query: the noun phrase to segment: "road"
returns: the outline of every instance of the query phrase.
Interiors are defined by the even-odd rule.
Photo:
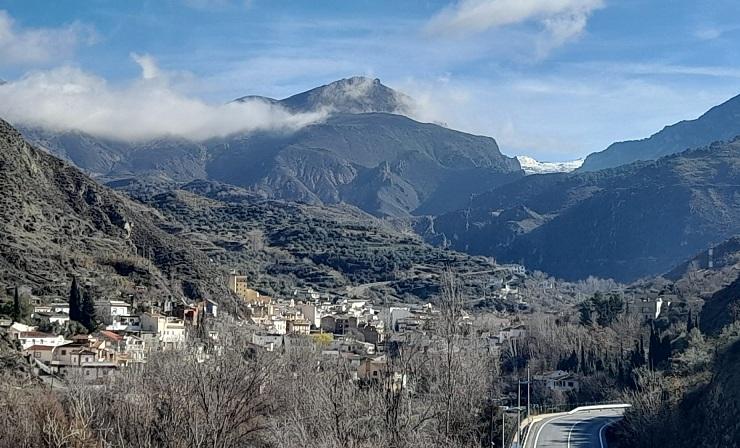
[[[553,417],[534,424],[526,440],[525,448],[606,448],[607,444],[604,438],[604,431],[607,425],[622,418],[623,409],[611,409],[596,411],[585,411]]]

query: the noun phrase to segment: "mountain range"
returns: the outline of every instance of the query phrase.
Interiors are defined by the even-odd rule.
[[[432,226],[420,230],[436,241],[443,240],[450,247],[472,253],[494,256],[503,261],[515,261],[569,280],[592,275],[626,281],[666,272],[677,264],[712,245],[740,233],[740,139],[677,154],[649,162],[641,162],[596,172],[563,173],[528,176],[473,198],[470,207],[436,217]]]
[[[586,158],[580,170],[585,171],[594,171],[618,166],[642,160],[652,160],[689,149],[705,146],[717,141],[728,140],[740,135],[740,96],[736,96],[722,104],[712,108],[697,119],[684,121],[668,126],[646,139],[614,143],[605,150],[591,154]]]
[[[71,276],[79,276],[99,288],[103,297],[111,291],[137,294],[138,286],[146,286],[149,298],[185,297],[194,300],[210,298],[230,308],[238,308],[226,286],[225,273],[234,268],[249,276],[251,286],[269,294],[282,294],[300,287],[313,287],[324,291],[358,287],[352,294],[404,301],[428,300],[438,287],[434,275],[448,269],[464,272],[490,271],[496,267],[491,260],[430,246],[411,231],[378,219],[350,205],[325,206],[266,199],[240,187],[207,180],[197,180],[183,185],[165,181],[153,184],[150,179],[125,179],[103,186],[74,167],[27,143],[8,123],[0,120],[0,238],[0,285],[28,285],[36,294],[67,296]],[[491,294],[472,277],[470,287],[482,295]]]
[[[600,153],[592,154],[582,162],[542,163],[528,157],[511,158],[502,154],[493,138],[462,133],[436,124],[418,122],[407,116],[414,110],[413,100],[373,79],[353,76],[281,100],[255,96],[242,97],[233,101],[265,101],[293,112],[326,112],[326,119],[291,132],[255,132],[197,142],[173,137],[140,142],[122,142],[73,131],[62,132],[26,128],[21,130],[30,141],[71,162],[100,181],[116,187],[136,183],[160,194],[200,180],[234,187],[253,198],[296,202],[317,206],[352,206],[375,217],[390,218],[410,225],[430,243],[522,264],[571,280],[593,275],[626,281],[667,272],[690,257],[738,233],[737,163],[740,128],[740,99],[736,97],[693,120],[669,126],[645,140],[617,143]],[[719,138],[732,141],[712,143]]]
[[[413,214],[436,214],[464,206],[471,195],[481,193],[524,175],[516,159],[502,155],[494,139],[455,131],[435,124],[421,123],[398,113],[408,113],[411,99],[385,86],[377,79],[355,77],[341,80],[282,100],[251,96],[240,98],[234,101],[264,101],[277,104],[292,112],[326,111],[330,114],[327,119],[292,132],[259,132],[197,142],[176,138],[161,138],[141,143],[123,142],[93,136],[75,131],[55,132],[43,129],[21,129],[28,139],[103,181],[144,176],[181,182],[206,179],[240,186],[268,198],[291,200],[314,204],[350,203],[374,215],[401,217]]]

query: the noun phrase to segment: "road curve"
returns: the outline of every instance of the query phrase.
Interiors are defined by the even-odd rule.
[[[535,423],[530,430],[525,442],[524,448],[606,448],[606,441],[603,434],[606,426],[622,418],[623,409],[610,409],[595,411],[582,411],[550,418]]]

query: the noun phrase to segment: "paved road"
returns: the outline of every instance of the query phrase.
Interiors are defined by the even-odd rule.
[[[609,424],[620,419],[623,411],[619,410],[585,411],[551,418],[534,424],[526,440],[525,448],[606,448],[606,442],[603,438],[603,429]]]

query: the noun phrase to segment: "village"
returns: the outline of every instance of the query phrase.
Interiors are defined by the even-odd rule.
[[[225,318],[216,301],[206,300],[190,303],[183,298],[133,304],[116,298],[95,301],[95,315],[99,323],[94,331],[65,336],[58,331],[70,322],[70,304],[66,302],[34,303],[31,317],[39,325],[29,325],[1,317],[0,324],[45,381],[53,384],[54,380],[75,377],[90,383],[99,383],[118,369],[134,368],[163,352],[178,350],[196,344],[198,356],[205,360],[209,355],[204,339],[213,347],[219,346],[219,326],[214,324]],[[297,288],[287,297],[273,298],[251,288],[247,277],[232,271],[227,278],[229,288],[241,301],[249,316],[236,324],[249,335],[249,349],[278,353],[290,348],[311,345],[319,348],[322,356],[328,359],[343,359],[352,370],[352,380],[360,382],[376,381],[388,373],[388,359],[400,345],[414,343],[427,352],[442,351],[437,331],[441,310],[430,303],[379,307],[367,299],[317,291],[311,288]],[[486,328],[473,325],[475,316],[461,307],[456,323],[462,337],[475,342],[469,346],[498,358],[502,350],[512,349],[529,336],[521,316],[502,313],[489,317]],[[537,373],[533,379],[549,390],[564,393],[580,389],[578,375],[561,370]],[[632,311],[644,320],[655,319],[670,303],[657,298],[633,301]],[[517,289],[508,282],[502,282],[501,297],[524,305]],[[526,272],[516,264],[512,270],[513,278]]]

